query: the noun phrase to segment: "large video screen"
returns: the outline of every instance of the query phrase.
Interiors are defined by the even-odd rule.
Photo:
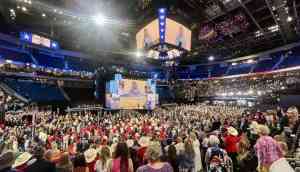
[[[188,51],[192,50],[191,49],[191,38],[192,34],[191,30],[186,27],[183,25],[171,19],[167,18],[166,19],[165,42],[172,45],[182,48]],[[160,38],[159,31],[159,23],[158,19],[156,19],[144,27],[138,32],[136,36],[137,48],[140,49],[146,49],[158,44],[159,44],[159,36]]]
[[[166,34],[165,38],[166,38],[165,42],[170,44],[175,45],[181,48],[185,49],[189,51],[191,50],[191,38],[192,34],[191,30],[187,28],[183,25],[175,21],[168,18],[166,20]]]
[[[113,109],[146,109],[151,110],[155,108],[157,103],[158,103],[158,96],[156,93],[156,85],[154,80],[149,79],[146,81],[137,80],[123,79],[119,76],[120,77],[116,76],[115,79],[110,81],[106,83],[106,108]]]
[[[150,47],[159,43],[159,23],[158,18],[147,25],[138,32],[136,36],[137,46],[138,49],[150,48]]]

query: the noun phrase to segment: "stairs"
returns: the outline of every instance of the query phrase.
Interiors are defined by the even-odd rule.
[[[29,103],[29,100],[24,97],[20,95],[14,90],[12,89],[7,85],[3,83],[0,83],[0,88],[1,88],[7,93],[10,95],[14,96],[15,97],[24,102]]]

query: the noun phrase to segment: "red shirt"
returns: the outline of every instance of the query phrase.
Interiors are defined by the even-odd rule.
[[[138,148],[137,155],[139,159],[144,161],[144,157],[147,147],[141,147],[139,150]]]
[[[238,150],[237,145],[238,141],[239,143],[240,137],[230,135],[226,135],[228,136],[225,136],[224,140],[225,144],[225,149],[227,152],[228,153],[237,153]]]

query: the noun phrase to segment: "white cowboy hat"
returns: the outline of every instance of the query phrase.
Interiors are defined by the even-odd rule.
[[[229,127],[228,129],[227,127],[227,131],[229,135],[236,136],[238,135],[238,131],[234,128],[233,127]]]
[[[256,121],[252,121],[249,127],[250,131],[251,131],[256,134],[258,133],[258,129],[259,125]]]
[[[32,155],[30,153],[26,152],[25,152],[21,154],[16,158],[16,159],[12,167],[15,168],[25,164],[26,163],[32,158]]]
[[[97,155],[97,153],[96,149],[91,149],[93,148],[89,149],[84,152],[84,156],[87,163],[91,163],[92,162],[96,159]]]

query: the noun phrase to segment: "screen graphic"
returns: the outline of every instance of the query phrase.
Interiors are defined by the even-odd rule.
[[[150,47],[159,43],[159,33],[158,29],[159,27],[159,23],[158,19],[157,19],[153,21],[139,31],[136,36],[137,46],[138,49],[150,48]]]
[[[155,108],[155,107],[158,102],[158,96],[156,93],[156,85],[154,80],[149,79],[146,81],[136,80],[122,79],[121,75],[116,75],[114,80],[112,80],[106,83],[106,107],[110,109],[147,109],[151,110]]]
[[[192,33],[191,30],[190,30],[183,25],[176,22],[175,21],[168,18],[166,20],[166,38],[165,42],[187,50],[190,51],[191,49],[191,37]]]
[[[166,17],[165,30],[159,30],[159,20],[157,19],[153,21],[144,27],[137,33],[136,37],[137,49],[147,49],[159,44],[160,40],[159,31],[164,31],[165,33],[164,41],[165,43],[173,45],[186,50],[189,51],[191,50],[191,38],[192,34],[191,30],[186,27],[183,25],[171,19],[167,18]]]

